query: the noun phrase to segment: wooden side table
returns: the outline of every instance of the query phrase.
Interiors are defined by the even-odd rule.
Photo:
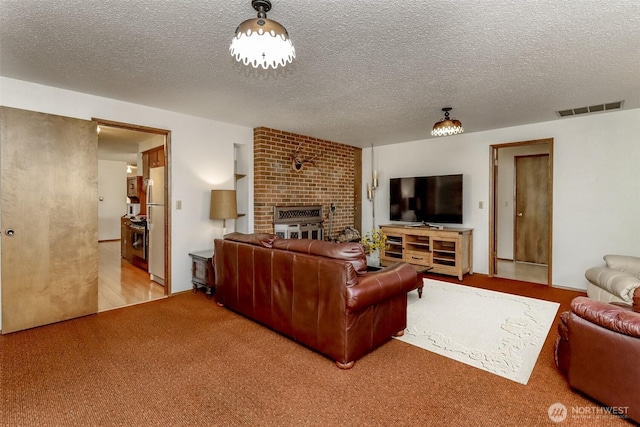
[[[215,288],[215,273],[212,261],[213,257],[213,250],[204,250],[206,251],[201,251],[189,253],[192,259],[192,283],[194,292],[201,287],[207,287],[206,292],[207,298],[210,298]]]

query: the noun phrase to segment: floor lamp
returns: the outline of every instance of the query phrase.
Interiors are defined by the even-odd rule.
[[[236,194],[236,190],[211,190],[210,215],[210,219],[223,220],[223,231],[222,238],[226,233],[226,219],[234,219],[238,217],[237,211]]]

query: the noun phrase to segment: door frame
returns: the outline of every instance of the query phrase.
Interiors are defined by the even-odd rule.
[[[165,186],[164,190],[166,203],[164,207],[165,215],[165,222],[164,226],[165,230],[165,275],[164,288],[165,296],[171,295],[172,282],[171,277],[172,266],[170,261],[171,257],[171,185],[170,186],[171,178],[171,131],[164,129],[148,127],[144,126],[98,118],[91,118],[96,122],[98,126],[112,127],[141,132],[162,135],[165,137],[165,148],[164,152],[165,160]]]
[[[496,275],[498,258],[497,253],[497,198],[498,176],[499,150],[503,148],[508,148],[530,146],[544,144],[548,144],[549,148],[549,188],[548,192],[549,208],[548,247],[548,264],[547,285],[552,286],[552,265],[553,205],[553,164],[554,142],[554,138],[548,138],[544,139],[534,140],[496,144],[490,145],[490,204],[489,227],[489,271],[488,276],[493,277]]]

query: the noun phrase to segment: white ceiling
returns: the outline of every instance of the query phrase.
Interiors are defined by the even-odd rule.
[[[276,72],[252,69],[235,62],[227,50],[237,24],[256,15],[248,0],[222,1],[183,0],[163,1],[47,0],[0,0],[0,75],[251,127],[265,126],[362,147],[429,138],[430,127],[441,117],[441,107],[453,106],[452,116],[462,121],[466,132],[471,132],[560,119],[555,111],[623,100],[625,109],[640,108],[640,1],[634,0],[450,0],[428,1],[396,0],[274,0],[268,16],[286,26],[298,54],[293,64]]]
[[[138,152],[145,148],[139,145],[158,137],[158,135],[138,131],[119,128],[114,127],[100,126],[100,131],[98,135],[98,160],[124,161],[130,165],[137,165]]]

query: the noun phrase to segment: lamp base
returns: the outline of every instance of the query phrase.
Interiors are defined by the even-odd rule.
[[[227,233],[226,232],[226,219],[223,219],[223,226],[221,239],[224,239],[224,237]]]

